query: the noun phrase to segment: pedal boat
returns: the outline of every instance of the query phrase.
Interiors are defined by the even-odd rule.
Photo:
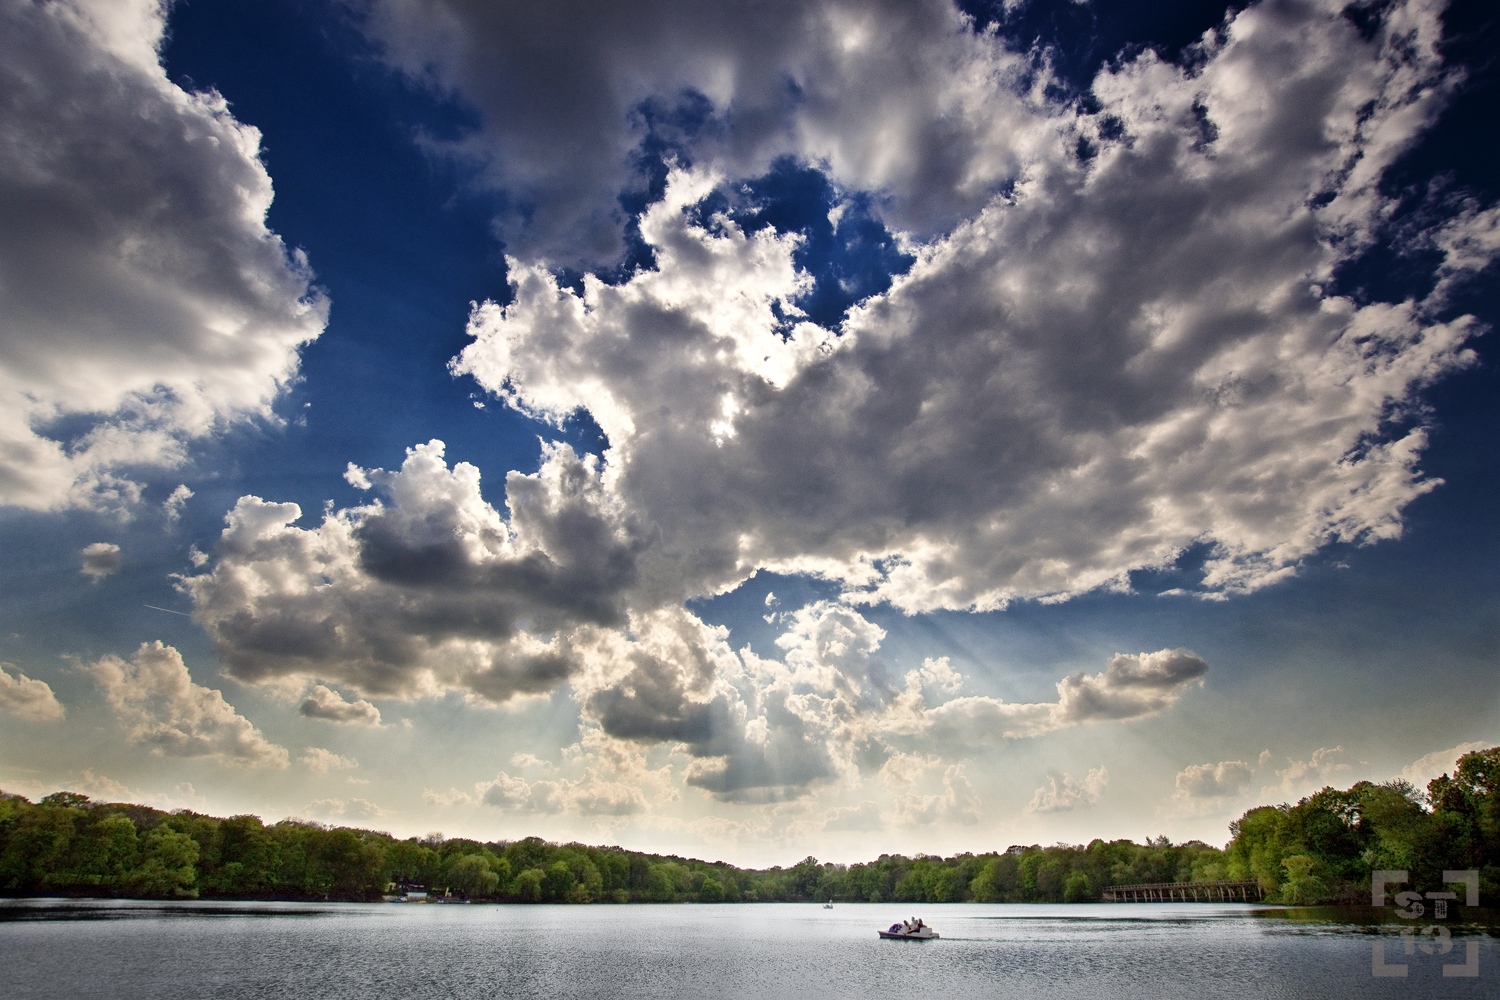
[[[910,920],[891,925],[889,929],[877,932],[880,938],[885,939],[910,940],[937,940],[940,936],[934,929],[918,920]]]

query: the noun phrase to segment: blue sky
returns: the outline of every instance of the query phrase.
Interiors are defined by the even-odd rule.
[[[1355,780],[1434,777],[1464,749],[1500,740],[1496,587],[1496,195],[1492,18],[1481,4],[1156,4],[787,3],[760,8],[508,3],[25,1],[6,5],[6,135],[0,190],[14,223],[0,239],[0,550],[0,789],[36,796],[61,787],[158,805],[499,838],[535,834],[768,863],[1164,833],[1219,842],[1244,808]]]

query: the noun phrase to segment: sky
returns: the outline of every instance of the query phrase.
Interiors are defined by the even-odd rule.
[[[105,800],[492,840],[534,835],[763,865],[1162,835],[1222,844],[1245,809],[1363,780],[1427,782],[1468,750],[1500,743],[1498,268],[1496,15],[1482,2],[1105,2],[1101,0],[559,4],[433,0],[0,0],[0,789],[35,798],[64,787]]]

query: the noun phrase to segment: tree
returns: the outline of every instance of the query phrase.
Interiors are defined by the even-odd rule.
[[[486,897],[494,894],[500,883],[500,876],[491,869],[485,858],[478,854],[469,854],[458,858],[449,866],[448,885],[470,898]]]
[[[1072,903],[1079,902],[1089,902],[1098,900],[1098,893],[1091,887],[1088,877],[1082,871],[1073,871],[1067,877],[1064,890],[1064,902]]]
[[[542,869],[532,868],[523,871],[517,876],[512,885],[511,892],[519,901],[527,903],[536,903],[541,901],[543,897],[543,885],[547,875]]]
[[[641,890],[641,898],[647,901],[666,901],[672,899],[673,889],[671,881],[663,866],[650,865]]]
[[[25,893],[35,892],[45,884],[56,863],[65,855],[74,837],[75,823],[83,814],[81,809],[68,806],[31,806],[28,802],[18,813],[13,826],[9,831],[4,852],[0,856],[0,888]]]
[[[110,816],[96,824],[91,832],[100,846],[98,873],[103,886],[113,889],[123,886],[136,862],[139,849],[139,840],[134,824],[122,816]]]
[[[44,806],[69,807],[81,808],[87,806],[90,802],[89,796],[69,791],[58,791],[42,798],[39,803]]]
[[[187,835],[162,825],[151,832],[146,839],[143,862],[127,877],[127,884],[135,894],[152,898],[196,898],[198,894],[196,885],[197,875],[195,866],[199,853],[198,844]]]
[[[1290,856],[1284,859],[1283,866],[1287,876],[1282,886],[1282,897],[1284,902],[1294,905],[1308,905],[1322,900],[1327,894],[1327,888],[1321,879],[1310,875],[1316,861],[1310,856],[1300,854]]]
[[[543,890],[545,899],[550,902],[559,902],[567,900],[576,880],[570,867],[564,861],[557,861],[545,869],[545,878]]]
[[[698,893],[699,902],[710,903],[717,903],[724,901],[724,892],[722,884],[713,877],[705,877]]]

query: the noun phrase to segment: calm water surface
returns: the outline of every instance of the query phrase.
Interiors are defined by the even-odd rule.
[[[1492,933],[1454,926],[1452,952],[1405,956],[1399,925],[1352,922],[1325,914],[1229,904],[982,905],[840,904],[830,911],[812,904],[520,906],[0,900],[0,990],[8,998],[353,998],[357,997],[528,998],[841,998],[913,1000],[942,997],[1049,998],[1456,998],[1500,996],[1500,952]],[[917,914],[942,933],[940,942],[879,941],[876,929]],[[1372,946],[1383,941],[1386,962],[1407,964],[1407,978],[1372,977]],[[1443,977],[1444,963],[1464,964],[1470,941],[1477,947],[1478,978]]]

